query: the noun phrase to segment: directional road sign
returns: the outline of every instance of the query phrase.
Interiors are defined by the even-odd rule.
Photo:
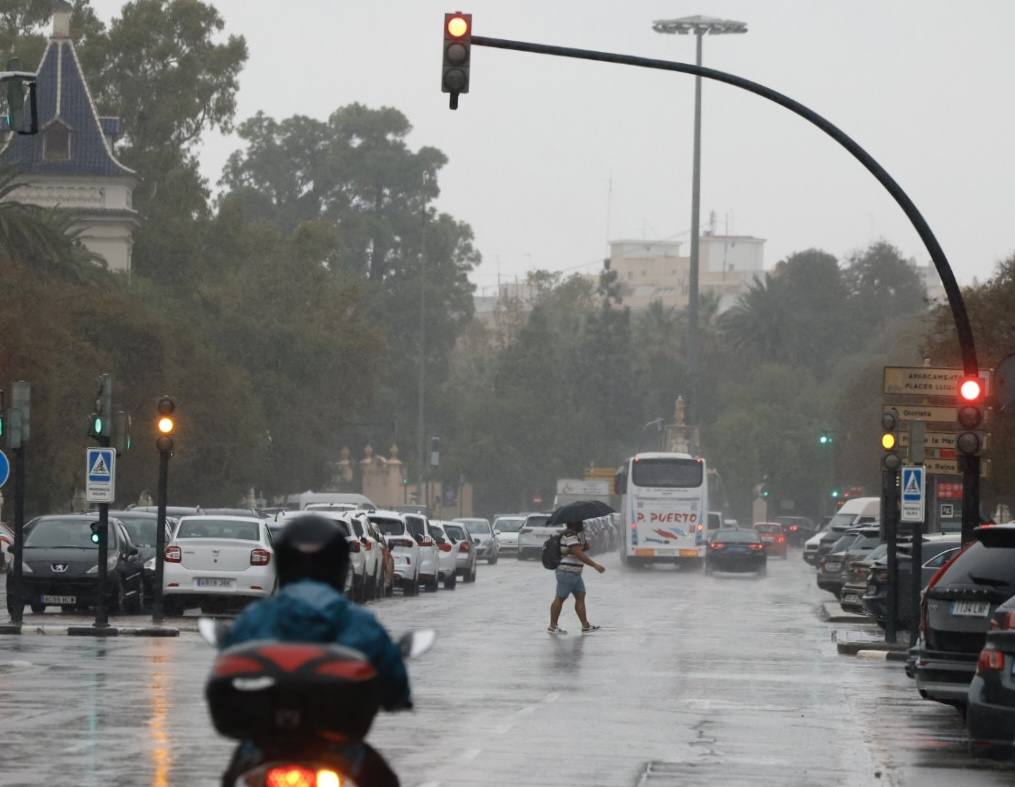
[[[938,449],[949,450],[956,450],[957,433],[949,432],[927,431],[924,437],[924,445],[928,452]],[[902,429],[898,435],[898,443],[900,448],[907,448],[910,442],[908,430]],[[986,432],[978,432],[983,450],[987,450],[989,441],[990,433]]]
[[[960,368],[918,367],[905,367],[885,366],[884,370],[883,385],[883,393],[897,395],[938,396],[953,399],[957,393],[959,382],[964,376],[964,371]],[[985,392],[989,392],[991,375],[989,371],[983,370],[980,375],[985,384]]]
[[[901,470],[901,512],[900,521],[908,523],[922,523],[925,518],[926,486],[925,468],[918,466],[903,466]]]
[[[11,468],[9,459],[3,451],[0,451],[0,487],[3,487],[9,478]]]
[[[959,464],[958,459],[936,458],[926,458],[923,464],[926,472],[932,475],[945,475],[958,476],[962,474]],[[986,478],[990,477],[991,462],[989,458],[981,458],[980,467],[980,478]]]
[[[87,448],[86,453],[86,501],[94,503],[112,503],[115,499],[115,448]]]
[[[918,421],[942,424],[936,431],[943,431],[954,424],[954,430],[958,431],[959,427],[957,420],[957,407],[952,406],[893,404],[894,405],[882,407],[884,411],[896,411],[898,419],[902,422]],[[989,416],[989,410],[984,413],[985,422]]]

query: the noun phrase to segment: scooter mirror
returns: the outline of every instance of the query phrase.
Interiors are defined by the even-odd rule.
[[[207,643],[216,647],[224,640],[229,628],[229,626],[221,621],[211,618],[203,617],[198,620],[198,631],[200,635]]]
[[[436,631],[429,629],[425,629],[406,633],[399,639],[398,644],[403,657],[407,659],[415,658],[424,654],[432,648],[436,639]]]

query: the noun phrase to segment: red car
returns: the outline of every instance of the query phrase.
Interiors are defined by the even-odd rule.
[[[787,539],[782,524],[771,522],[763,522],[754,524],[754,528],[760,536],[762,541],[766,546],[768,555],[773,556],[778,555],[784,559],[787,558],[788,550]]]

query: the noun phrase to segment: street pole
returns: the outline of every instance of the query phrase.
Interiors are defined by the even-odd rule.
[[[106,596],[106,592],[108,577],[108,521],[109,503],[99,503],[99,533],[98,556],[98,590],[95,610],[95,628],[101,628],[108,627],[108,608]],[[98,440],[100,447],[109,447],[111,440],[107,437],[100,437]]]
[[[699,414],[699,403],[697,399],[698,341],[700,258],[700,192],[701,148],[701,110],[702,80],[700,75],[695,75],[695,92],[692,179],[692,195],[688,310],[687,348],[689,401],[688,408],[688,423],[695,423],[695,419]],[[700,29],[696,33],[696,65],[700,68],[702,64],[704,30]]]
[[[419,311],[418,378],[417,446],[418,465],[417,484],[417,504],[423,504],[424,492],[424,483],[426,476],[424,434],[425,334],[425,235],[426,223],[425,178],[424,174],[421,191],[424,201],[421,212],[419,255]]]
[[[153,622],[157,624],[164,622],[163,593],[164,562],[166,543],[166,531],[168,472],[171,448],[163,448],[160,444],[159,451],[159,469],[157,495],[157,514],[156,537],[155,571],[154,576]]]
[[[25,448],[23,444],[13,449],[14,461],[14,562],[12,570],[14,595],[10,622],[20,625],[23,619],[24,598],[22,588],[22,577],[24,538],[24,508],[25,486]],[[13,417],[20,418],[20,411]]]
[[[887,557],[888,582],[887,587],[885,640],[892,645],[896,642],[898,622],[898,565],[897,552],[898,490],[897,486],[898,470],[882,469],[882,479],[883,521],[886,540],[888,546]]]
[[[981,525],[979,505],[980,495],[980,456],[963,456],[959,458],[962,465],[962,515],[961,540],[963,545],[970,543],[974,538],[974,530]]]
[[[917,640],[920,618],[920,600],[922,588],[922,537],[926,521],[914,523],[912,528],[913,536],[911,551],[911,583],[909,604],[910,608],[910,647],[914,646]]]

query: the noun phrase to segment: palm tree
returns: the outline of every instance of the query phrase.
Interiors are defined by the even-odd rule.
[[[770,361],[784,361],[788,310],[792,306],[786,303],[779,281],[766,272],[763,278],[756,277],[745,292],[738,299],[737,304],[719,319],[721,333],[736,349],[754,354]]]

